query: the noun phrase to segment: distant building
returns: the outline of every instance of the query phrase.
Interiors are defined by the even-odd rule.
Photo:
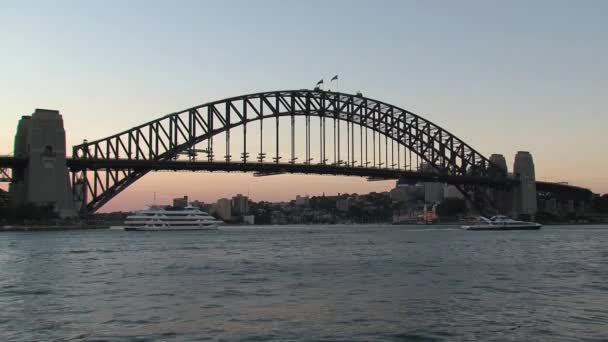
[[[295,205],[298,206],[308,206],[310,201],[309,196],[301,196],[297,195],[295,201]]]
[[[214,212],[217,216],[223,220],[230,220],[232,215],[231,214],[231,202],[229,199],[223,198],[217,201],[214,207]]]
[[[571,214],[575,212],[575,209],[574,200],[570,200],[572,199],[566,201],[566,212],[569,214]]]
[[[456,186],[452,185],[446,185],[444,189],[444,197],[445,199],[450,198],[464,199],[464,195],[462,193]]]
[[[338,211],[346,212],[349,210],[350,204],[350,199],[348,198],[341,198],[337,200],[336,201],[336,207]]]
[[[424,185],[425,203],[429,203],[432,204],[441,202],[443,200],[444,192],[444,184],[440,183],[432,182],[425,182]]]
[[[438,203],[443,200],[444,190],[444,184],[435,182],[424,182],[424,199],[425,203]],[[422,163],[420,169],[423,173],[437,173],[437,171],[431,164],[427,163]]]
[[[247,196],[244,196],[240,194],[238,194],[232,198],[232,204],[231,202],[232,211],[232,215],[239,216],[245,215],[249,213],[249,201]]]
[[[415,184],[415,185],[404,183],[398,182],[395,188],[391,190],[389,195],[391,200],[399,202],[415,202],[424,199],[424,186],[421,184]]]
[[[242,217],[242,221],[244,224],[248,224],[252,225],[255,224],[255,216],[253,215],[245,215],[243,216]]]
[[[279,210],[273,210],[271,213],[270,223],[273,224],[286,224],[288,223],[287,218],[286,218],[284,213]]]
[[[549,198],[545,203],[545,212],[547,212],[556,215],[558,214],[558,210],[557,201],[555,198]]]
[[[389,191],[391,200],[398,202],[407,202],[409,199],[409,194],[407,190],[409,190],[404,186],[399,186]]]
[[[174,198],[173,201],[173,206],[179,208],[183,208],[187,206],[188,204],[188,196],[184,196],[181,198]]]

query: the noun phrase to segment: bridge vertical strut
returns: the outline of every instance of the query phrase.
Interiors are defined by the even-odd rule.
[[[290,163],[294,164],[296,159],[295,152],[295,97],[293,93],[291,95],[291,115],[290,119],[291,127],[291,154]]]
[[[247,102],[243,101],[242,111],[243,119],[243,146],[242,159],[243,163],[247,163],[248,158],[247,145],[247,129],[248,117]]]

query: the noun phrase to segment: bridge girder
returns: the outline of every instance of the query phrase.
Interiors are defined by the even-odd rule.
[[[465,142],[439,126],[409,111],[377,100],[350,94],[303,89],[250,94],[208,103],[170,114],[105,138],[73,146],[73,160],[145,160],[158,162],[176,160],[182,153],[190,153],[199,143],[207,143],[207,162],[214,162],[213,137],[221,133],[226,133],[226,149],[225,162],[231,162],[230,147],[230,131],[241,126],[245,137],[241,159],[242,164],[254,163],[265,164],[266,152],[261,146],[257,161],[250,160],[246,137],[248,124],[260,121],[260,140],[263,136],[263,122],[274,119],[276,123],[276,148],[273,163],[279,164],[279,118],[291,117],[291,163],[295,164],[297,158],[294,153],[295,117],[304,117],[306,129],[306,154],[303,162],[298,164],[311,165],[310,117],[319,118],[321,137],[320,165],[328,164],[325,154],[325,137],[326,120],[334,120],[334,143],[336,130],[335,122],[346,122],[347,132],[352,138],[352,158],[348,155],[345,164],[339,157],[339,144],[337,166],[358,167],[369,170],[394,168],[394,162],[388,166],[388,145],[390,140],[392,153],[395,145],[410,152],[410,167],[411,171],[411,153],[418,157],[418,169],[423,161],[437,174],[446,177],[466,177],[489,178],[499,182],[506,181],[506,174]],[[95,211],[115,196],[154,168],[106,169],[104,173],[98,169],[92,170],[83,164],[78,167],[71,167],[74,183],[80,178],[91,197],[86,206],[88,211]],[[355,127],[366,130],[365,163],[362,156],[357,163],[354,158]],[[367,158],[367,133],[369,129],[373,134],[374,165],[370,167]],[[381,161],[381,135],[385,140],[385,162]],[[378,134],[378,164],[375,155],[376,134]],[[340,132],[338,124],[338,145]]]

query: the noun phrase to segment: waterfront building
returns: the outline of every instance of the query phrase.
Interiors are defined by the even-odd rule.
[[[424,195],[425,203],[429,203],[431,204],[438,203],[442,201],[444,196],[444,184],[440,183],[432,182],[424,182]]]
[[[251,225],[255,224],[255,216],[253,215],[245,215],[243,216],[242,217],[242,221],[244,224],[248,224]]]
[[[555,215],[559,214],[558,213],[558,209],[557,202],[556,198],[551,198],[545,201],[545,212]]]
[[[188,204],[188,196],[184,196],[182,197],[173,199],[173,207],[180,208],[185,208]]]
[[[425,190],[423,184],[411,184],[397,180],[396,187],[389,192],[390,199],[397,202],[415,202],[423,200],[425,196]]]
[[[432,204],[441,202],[443,199],[444,189],[444,184],[436,182],[423,182],[424,190],[424,199],[425,203],[429,203]],[[437,170],[427,163],[421,163],[421,171],[425,173],[437,173]]]
[[[566,212],[569,214],[575,213],[575,209],[574,200],[569,199],[569,200],[566,201]]]
[[[310,199],[309,196],[301,196],[297,195],[295,201],[295,205],[298,206],[308,206],[309,204]]]
[[[232,209],[232,215],[239,216],[245,215],[249,213],[249,201],[247,196],[244,196],[240,194],[235,195],[237,196],[232,197],[232,201],[231,205]]]
[[[209,213],[210,213],[211,207],[211,205],[204,202],[197,200],[195,200],[190,202],[191,205]]]
[[[464,195],[462,193],[456,186],[452,185],[446,185],[444,188],[444,199],[452,198],[463,199],[464,199]]]
[[[224,198],[222,198],[217,201],[214,207],[214,213],[220,218],[225,221],[230,220],[232,216],[231,209],[231,200]]]
[[[336,200],[336,206],[337,210],[343,212],[347,212],[350,206],[350,199],[348,198],[341,198]]]

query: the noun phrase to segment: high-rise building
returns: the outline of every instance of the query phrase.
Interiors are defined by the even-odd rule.
[[[173,199],[173,207],[180,208],[185,208],[188,204],[188,196],[184,196],[182,197]]]
[[[248,197],[240,194],[238,194],[232,198],[232,204],[231,202],[232,211],[232,215],[239,216],[245,215],[249,213]]]
[[[231,202],[229,199],[223,198],[217,201],[215,205],[215,209],[214,211],[217,216],[223,220],[230,220],[232,216],[231,213]]]

